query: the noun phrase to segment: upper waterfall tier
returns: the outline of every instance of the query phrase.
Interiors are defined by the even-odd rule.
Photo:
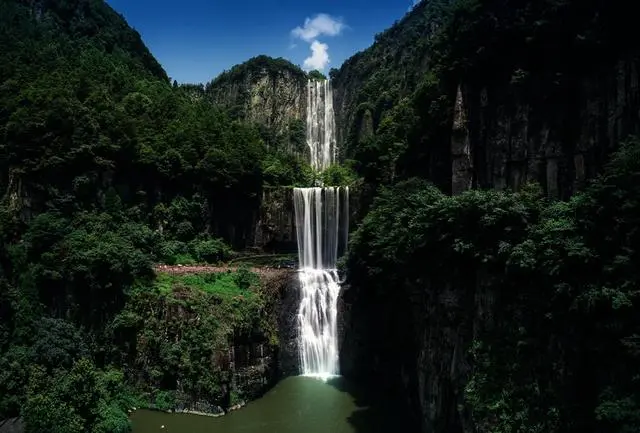
[[[336,150],[335,119],[333,105],[333,95],[330,81],[326,80],[308,80],[307,105],[307,118],[306,139],[309,149],[311,166],[316,170],[320,171],[324,170],[334,163],[336,158]]]
[[[349,215],[348,211],[349,195],[349,187],[329,187],[317,188],[294,188],[294,201],[299,258],[299,268],[304,269],[336,269],[338,256],[346,247],[348,233]]]

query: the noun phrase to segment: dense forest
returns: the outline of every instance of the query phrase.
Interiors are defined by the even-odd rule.
[[[640,141],[632,140],[618,152],[603,174],[568,202],[547,200],[534,183],[517,193],[477,190],[450,197],[423,180],[415,179],[384,188],[352,241],[348,264],[351,285],[367,290],[361,297],[383,307],[387,314],[380,312],[362,326],[370,326],[388,366],[398,362],[399,353],[412,364],[426,362],[429,378],[420,392],[451,405],[430,421],[433,431],[459,431],[467,420],[479,432],[583,432],[588,431],[629,432],[639,430],[640,391],[637,381],[639,319],[637,315],[639,242],[638,235],[638,177],[640,173]],[[419,346],[426,343],[432,353],[421,358]],[[432,386],[440,390],[437,396],[429,393]],[[449,394],[458,387],[460,396]]]
[[[155,264],[223,263],[238,258],[250,241],[263,190],[324,184],[357,184],[358,221],[344,265],[349,286],[344,299],[354,305],[345,326],[342,361],[397,387],[429,432],[631,432],[640,429],[640,388],[638,384],[638,237],[640,150],[638,109],[638,50],[632,15],[618,2],[565,0],[525,1],[434,0],[421,2],[393,27],[377,36],[375,44],[328,74],[334,83],[342,165],[315,174],[304,157],[305,132],[297,104],[273,125],[251,114],[245,86],[237,99],[228,90],[251,77],[292,77],[297,84],[325,77],[317,71],[307,74],[282,59],[258,56],[204,85],[179,85],[172,81],[125,20],[101,0],[0,0],[0,420],[20,416],[29,432],[128,432],[128,411],[135,407],[172,409],[206,405],[209,412],[258,396],[264,384],[251,376],[238,386],[224,355],[237,344],[257,342],[274,352],[278,345],[275,288],[246,268],[210,275],[157,275]],[[455,179],[453,142],[468,143],[468,192],[451,196]],[[559,174],[535,171],[551,153]],[[517,161],[519,133],[533,143]]]
[[[640,388],[638,384],[638,253],[640,246],[637,229],[639,160],[638,73],[640,46],[628,37],[635,27],[622,2],[546,1],[433,1],[424,1],[391,29],[377,36],[375,44],[330,73],[340,94],[337,102],[344,152],[364,179],[362,221],[351,242],[346,267],[350,287],[345,293],[350,315],[342,351],[344,371],[364,377],[386,378],[415,409],[425,432],[631,432],[640,429]],[[449,195],[457,181],[456,157],[466,156],[465,192]],[[459,143],[466,155],[456,155]]]
[[[231,346],[251,337],[269,348],[277,344],[267,285],[248,270],[205,276],[154,276],[153,264],[216,263],[229,260],[250,241],[251,229],[262,188],[311,183],[315,173],[298,157],[283,152],[274,143],[266,150],[264,132],[258,125],[232,119],[231,114],[196,95],[193,86],[173,84],[126,21],[101,0],[61,0],[40,2],[1,0],[0,5],[0,239],[0,420],[21,415],[29,432],[112,432],[129,430],[128,409],[144,406],[164,408],[188,407],[194,401],[225,408],[251,396],[254,386],[231,389],[228,366],[217,360]],[[292,140],[304,140],[304,129]]]

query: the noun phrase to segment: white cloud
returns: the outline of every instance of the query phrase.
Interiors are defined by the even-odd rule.
[[[328,50],[328,45],[320,42],[314,39],[310,46],[312,53],[309,57],[305,59],[303,65],[304,69],[311,70],[317,69],[318,70],[323,70],[327,66],[330,61]]]
[[[310,42],[318,37],[323,35],[328,36],[335,36],[340,34],[345,27],[345,26],[341,18],[337,18],[323,13],[319,13],[313,19],[307,17],[303,26],[302,27],[298,26],[291,31],[292,36],[305,40],[306,42]]]
[[[333,17],[324,13],[320,13],[311,18],[306,18],[303,26],[298,26],[291,31],[291,36],[302,40],[310,44],[311,55],[304,60],[303,68],[309,70],[317,69],[322,70],[328,65],[330,61],[328,44],[319,42],[318,38],[324,36],[330,37],[339,35],[346,27],[341,18]],[[290,46],[295,48],[295,42]]]

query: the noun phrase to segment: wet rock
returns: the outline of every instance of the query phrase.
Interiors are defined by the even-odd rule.
[[[1,421],[0,422],[0,433],[22,433],[26,430],[23,422],[21,418],[11,418]]]

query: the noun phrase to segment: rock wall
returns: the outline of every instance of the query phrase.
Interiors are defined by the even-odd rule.
[[[229,110],[234,117],[249,121],[267,128],[271,135],[285,137],[302,127],[306,118],[307,99],[306,95],[307,75],[297,67],[289,62],[282,59],[275,59],[265,56],[259,56],[233,68],[222,74],[208,85],[206,89],[207,96],[214,104],[222,106]],[[290,148],[289,151],[294,153],[306,150]],[[299,146],[300,143],[289,142],[289,146]]]
[[[296,239],[295,218],[293,204],[293,192],[292,188],[281,187],[283,188],[272,188],[263,190],[261,202],[258,212],[254,229],[254,238],[250,245],[252,247],[274,252],[296,252]]]
[[[279,378],[300,374],[300,364],[298,336],[298,312],[300,301],[300,291],[298,275],[295,272],[290,274],[285,283],[280,286],[278,302],[278,333],[279,339],[277,359],[278,373]]]
[[[258,274],[262,282],[259,302],[252,301],[244,307],[247,317],[239,318],[240,311],[233,304],[243,301],[243,296],[237,296],[232,299],[208,295],[199,288],[175,284],[171,288],[171,292],[140,292],[130,302],[127,313],[145,320],[132,328],[126,327],[117,329],[116,335],[129,335],[131,351],[121,354],[128,364],[125,373],[137,390],[150,396],[153,402],[159,389],[175,390],[174,410],[216,415],[261,396],[283,376],[297,373],[297,335],[298,281],[297,274],[291,269],[258,268],[251,270]],[[161,267],[157,271],[178,275],[188,273],[221,274],[232,270],[213,267],[178,267]],[[188,367],[195,363],[207,380],[216,384],[215,394],[203,394]],[[166,355],[168,349],[182,354],[180,362]],[[176,362],[167,368],[166,362]]]
[[[443,148],[446,154],[437,161],[425,161],[420,175],[427,177],[434,172],[428,165],[446,162],[445,178],[455,195],[471,188],[519,189],[526,181],[537,180],[550,197],[567,199],[601,170],[611,154],[629,134],[640,134],[640,49],[636,47],[622,49],[613,45],[582,58],[576,53],[562,53],[526,73],[505,62],[500,70],[489,62],[482,70],[473,69],[444,78],[451,80],[442,86],[452,89],[441,96],[447,101],[448,131],[444,139],[418,143],[422,148]],[[496,295],[483,288],[481,275],[470,275],[462,265],[458,272],[410,286],[403,282],[384,293],[377,293],[367,287],[347,287],[341,295],[341,370],[347,376],[367,381],[372,379],[412,407],[423,432],[470,433],[474,430],[462,399],[471,364],[466,352],[474,336],[491,327]],[[396,100],[415,91],[413,72],[426,73],[429,69],[429,54],[418,47],[425,28],[414,24],[415,36],[409,35],[410,18],[419,15],[420,9],[415,11],[377,41],[376,45],[346,61],[343,67],[334,73],[340,146],[375,133],[385,102],[381,95],[360,89],[395,89]],[[403,56],[416,56],[405,64],[420,66],[402,75],[397,73]],[[519,52],[520,57],[527,58],[528,52]]]
[[[0,433],[21,433],[25,431],[25,427],[23,422],[21,418],[13,418],[0,421]]]
[[[506,49],[502,43],[489,50],[485,41],[468,40],[469,52],[491,52],[484,61],[475,55],[447,61],[470,61],[466,67],[458,69],[452,64],[445,64],[447,72],[438,69],[429,77],[435,56],[431,48],[444,49],[437,43],[432,45],[431,37],[444,23],[439,8],[444,2],[422,2],[392,27],[376,37],[376,42],[370,47],[346,60],[340,69],[332,71],[339,148],[352,153],[357,144],[376,134],[384,115],[405,97],[413,98],[421,86],[429,81],[439,83],[445,106],[440,107],[443,118],[448,118],[448,131],[422,141],[422,137],[410,137],[410,160],[417,160],[421,154],[432,155],[420,161],[410,175],[426,176],[448,192],[457,193],[473,187],[516,190],[527,181],[538,180],[550,197],[567,198],[598,173],[610,154],[628,135],[640,132],[639,50],[635,41],[602,28],[615,27],[608,10],[600,11],[604,18],[593,17],[594,23],[584,22],[584,33],[602,31],[602,38],[588,49],[580,45],[581,36],[570,32],[562,43],[552,49],[521,46]],[[428,107],[437,95],[431,95],[431,100],[413,100]],[[504,19],[502,11],[495,11],[495,20]],[[422,126],[424,130],[439,128],[435,125]]]
[[[266,313],[275,317],[277,341],[267,344],[261,341],[252,341],[251,338],[236,343],[230,348],[229,367],[233,373],[232,386],[231,392],[235,392],[244,396],[248,401],[258,398],[281,378],[299,373],[297,316],[299,301],[299,285],[297,274],[291,270],[284,269],[271,272],[262,277],[268,297],[266,307]]]
[[[254,73],[250,73],[240,82],[230,83],[219,88],[213,93],[215,103],[229,107],[237,107],[243,110],[247,120],[273,127],[279,131],[284,131],[288,125],[289,119],[304,119],[306,115],[306,80],[303,82],[289,72],[283,71],[272,75],[265,70],[261,70]]]
[[[390,402],[403,402],[411,409],[410,414],[414,416],[403,419],[404,431],[417,432],[421,421],[418,393],[420,388],[417,379],[417,351],[416,332],[412,329],[415,325],[410,314],[411,309],[403,296],[383,296],[363,288],[348,285],[343,287],[339,301],[339,328],[340,368],[341,374],[350,379],[365,384],[369,383],[375,378],[376,387],[384,393]]]
[[[453,96],[451,146],[451,181],[453,193],[459,193],[472,187],[517,189],[528,180],[540,181],[550,197],[567,198],[601,170],[609,155],[627,135],[640,133],[639,55],[619,60],[608,68],[602,68],[561,90],[566,98],[556,99],[551,106],[543,104],[536,98],[527,98],[507,83],[488,85],[477,82],[462,82]],[[404,398],[420,419],[422,432],[470,433],[474,431],[463,398],[464,387],[472,366],[466,352],[474,336],[492,326],[492,310],[496,295],[483,289],[481,276],[469,275],[462,266],[458,272],[437,280],[432,278],[415,287],[400,284],[387,294],[375,293],[361,287],[351,287],[343,293],[344,322],[342,337],[341,361],[344,374],[365,380],[374,377],[383,381],[383,385]]]
[[[546,83],[538,89],[541,94],[554,92],[544,99],[532,94],[531,88],[526,93],[510,82],[489,84],[474,80],[462,82],[457,94],[452,145],[452,182],[454,193],[472,186],[517,189],[528,180],[538,180],[551,197],[567,198],[598,173],[610,155],[628,135],[640,133],[640,97],[639,78],[640,56],[630,53],[614,62],[604,63],[594,70],[568,79],[553,88],[553,83]]]
[[[415,426],[408,431],[430,433],[473,433],[471,417],[463,397],[464,388],[472,368],[467,351],[474,336],[491,325],[492,317],[493,294],[476,285],[476,276],[465,273],[463,265],[455,276],[435,278],[415,286],[401,286],[390,292],[378,293],[366,288],[351,287],[344,291],[341,300],[344,322],[341,334],[341,370],[343,374],[360,381],[368,381],[373,377],[391,398],[402,399],[412,410],[414,418],[407,421]]]
[[[436,25],[435,20],[425,19],[429,1],[420,3],[409,13],[391,27],[375,37],[375,44],[347,59],[339,69],[331,69],[330,76],[333,87],[337,145],[342,157],[351,157],[353,142],[371,136],[375,131],[385,110],[389,109],[389,103],[411,94],[423,77],[429,66],[429,53],[426,45],[422,39],[433,31]]]

